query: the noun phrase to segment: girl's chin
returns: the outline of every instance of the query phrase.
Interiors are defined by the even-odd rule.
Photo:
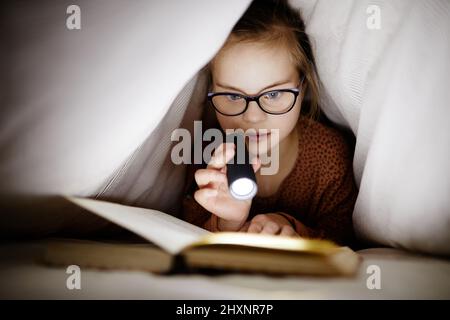
[[[253,155],[257,155],[255,154],[261,155],[266,154],[272,150],[279,144],[276,141],[272,146],[269,138],[269,141],[253,142],[254,141],[246,142],[249,153]]]

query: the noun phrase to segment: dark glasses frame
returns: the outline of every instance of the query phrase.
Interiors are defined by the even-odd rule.
[[[303,83],[305,77],[302,77],[302,79],[299,83],[296,88],[286,89],[278,89],[266,91],[260,94],[253,96],[247,96],[242,94],[230,92],[210,92],[206,95],[208,100],[212,105],[216,111],[223,115],[228,116],[235,116],[240,115],[246,112],[249,106],[249,102],[254,101],[256,102],[260,109],[269,114],[276,115],[281,115],[289,112],[294,106],[301,91],[300,89]],[[259,99],[263,96],[272,93],[273,92],[289,92],[294,94],[294,100],[292,104],[286,111],[281,112],[271,112],[264,109],[261,105]],[[221,96],[223,95],[229,95],[238,96],[246,100],[246,105],[242,112],[235,114],[227,114],[222,112],[215,106],[213,102],[213,98],[217,96]]]

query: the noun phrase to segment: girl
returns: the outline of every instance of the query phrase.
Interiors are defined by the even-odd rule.
[[[221,129],[256,129],[279,129],[279,171],[273,175],[260,175],[261,162],[259,158],[253,165],[259,191],[253,200],[235,200],[229,193],[226,175],[226,163],[234,156],[235,148],[233,144],[222,144],[216,149],[207,167],[196,170],[191,165],[188,172],[187,195],[183,201],[184,219],[211,231],[245,231],[249,232],[330,239],[340,244],[348,244],[353,240],[352,214],[357,192],[352,171],[352,153],[345,140],[338,131],[313,120],[318,111],[318,82],[311,47],[298,12],[292,9],[285,0],[261,0],[253,2],[233,29],[225,44],[210,63],[210,105],[214,110]],[[262,134],[251,138],[257,142],[259,154],[272,150],[275,145],[264,151],[267,135]],[[302,103],[306,93],[311,98],[308,110],[302,110]],[[194,179],[199,189],[190,193],[189,188],[195,186]],[[256,101],[246,101],[247,96],[258,97]]]

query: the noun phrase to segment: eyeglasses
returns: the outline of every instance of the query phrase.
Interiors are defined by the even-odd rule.
[[[282,89],[267,91],[255,96],[248,96],[236,93],[222,92],[215,93],[213,92],[208,93],[208,99],[216,110],[220,113],[227,116],[236,116],[244,113],[248,108],[249,102],[255,101],[263,111],[270,114],[279,115],[289,112],[294,106],[300,92],[299,88],[303,82],[304,78],[303,77],[297,88],[287,89]]]

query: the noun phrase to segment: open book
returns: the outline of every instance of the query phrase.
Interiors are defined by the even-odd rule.
[[[102,201],[80,198],[68,197],[67,200],[130,231],[148,241],[148,243],[110,242],[102,242],[82,240],[56,239],[48,243],[44,259],[46,263],[56,265],[66,265],[75,264],[81,267],[146,270],[159,273],[173,272],[180,265],[186,270],[197,270],[210,269],[233,270],[244,272],[258,272],[280,274],[339,275],[351,275],[355,273],[360,263],[360,257],[348,247],[340,247],[329,241],[235,232],[226,232],[212,233],[172,216],[156,210],[133,207]]]

